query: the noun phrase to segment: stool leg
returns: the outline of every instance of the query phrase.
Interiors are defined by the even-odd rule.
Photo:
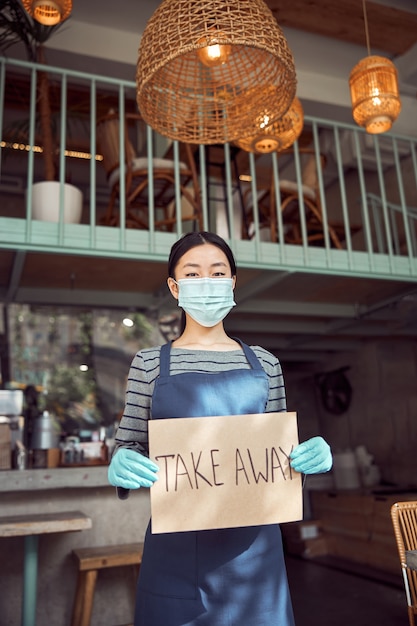
[[[98,573],[97,570],[92,570],[85,573],[85,584],[83,598],[83,609],[81,618],[80,622],[78,626],[90,626],[91,617],[93,605],[95,587]]]
[[[39,537],[36,535],[26,535],[25,540],[24,569],[23,578],[23,593],[22,616],[22,626],[36,626],[36,606],[37,584],[38,554],[38,547]]]
[[[84,597],[85,583],[85,576],[86,572],[82,571],[79,571],[77,581],[76,591],[75,594],[71,622],[71,626],[78,626],[80,622],[81,617],[83,608]]]
[[[132,613],[132,617],[134,615],[136,602],[136,595],[138,579],[140,566],[139,565],[133,565],[129,567],[130,573],[129,577],[131,585],[131,594],[129,594],[129,607]],[[130,624],[130,622],[128,626],[134,626]]]
[[[138,580],[140,568],[140,564],[137,564],[132,566],[133,569],[133,573],[135,585],[135,587]]]
[[[96,569],[89,571],[80,571],[78,575],[76,591],[75,595],[72,615],[71,626],[89,626],[91,619],[95,587],[98,573]]]

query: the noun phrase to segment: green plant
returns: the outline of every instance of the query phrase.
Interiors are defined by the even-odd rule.
[[[45,26],[33,19],[25,10],[19,0],[0,0],[0,51],[3,55],[11,47],[20,43],[25,47],[28,60],[44,65],[46,64],[45,45],[50,38],[65,22],[52,26]],[[50,83],[47,71],[39,71],[37,86],[38,116],[43,150],[44,172],[45,180],[55,180],[56,167],[55,162],[56,146],[50,100]]]
[[[145,344],[147,343],[152,332],[153,328],[152,326],[144,314],[139,312],[128,315],[134,324],[130,327],[123,328],[123,337],[128,341],[141,341]]]
[[[47,393],[43,397],[41,401],[44,409],[48,410],[57,416],[59,421],[62,423],[66,417],[70,417],[76,422],[93,425],[98,424],[101,417],[96,404],[97,400],[96,395],[97,388],[95,379],[92,370],[85,372],[80,371],[79,367],[75,366],[57,365],[51,373],[50,379],[48,383],[49,388]]]

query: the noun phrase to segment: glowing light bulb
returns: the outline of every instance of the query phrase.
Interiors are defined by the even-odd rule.
[[[214,63],[219,61],[220,60],[222,51],[221,52],[221,47],[218,43],[213,45],[207,47],[207,56],[210,60],[210,61]]]
[[[265,113],[260,124],[260,128],[262,129],[266,128],[269,124],[270,120],[270,116],[266,114]]]
[[[377,87],[372,90],[372,102],[373,106],[377,107],[381,106],[381,100],[379,96],[380,95],[380,91]]]
[[[232,47],[227,44],[220,44],[219,40],[222,36],[222,32],[212,29],[213,34],[207,34],[198,40],[198,44],[205,44],[204,47],[198,49],[197,54],[201,62],[208,67],[215,67],[226,63],[232,51]]]

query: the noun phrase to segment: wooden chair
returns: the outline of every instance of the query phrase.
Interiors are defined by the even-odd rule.
[[[402,574],[404,583],[407,602],[409,622],[410,626],[416,626],[417,604],[417,571],[407,565],[407,559],[410,552],[417,550],[417,501],[409,501],[407,502],[399,502],[392,505],[391,510],[391,517],[398,550]]]
[[[134,566],[132,581],[136,583],[140,565],[142,560],[143,544],[139,543],[127,544],[75,549],[73,553],[78,565],[78,576],[72,614],[71,626],[90,626],[93,607],[95,587],[99,571],[105,568],[112,568],[126,566]]]
[[[146,156],[138,156],[132,142],[135,129],[144,135],[145,123],[139,114],[126,114],[124,122],[124,153],[125,175],[124,185],[126,210],[126,227],[149,229],[149,208],[150,194],[152,194],[154,205],[154,225],[156,230],[173,230],[176,223],[176,179],[175,164],[173,160],[164,158],[152,158],[152,169]],[[119,209],[121,188],[120,183],[120,122],[118,113],[112,112],[99,120],[97,124],[97,137],[98,149],[101,153],[110,191],[110,198],[106,213],[100,221],[102,225],[118,226],[120,222],[120,213]],[[202,219],[201,196],[197,171],[192,148],[187,144],[181,144],[180,150],[183,160],[179,165],[179,184],[181,199],[181,220],[194,222],[194,228],[202,229]]]
[[[337,231],[340,230],[340,225],[335,225],[324,220],[320,195],[318,166],[314,149],[307,148],[299,148],[300,159],[304,157],[301,188],[302,202],[301,203],[299,186],[295,180],[280,179],[279,190],[284,242],[290,244],[303,244],[303,220],[305,225],[306,241],[308,245],[322,245],[325,240],[325,233],[327,229],[331,245],[339,249],[343,247]],[[279,235],[275,183],[272,175],[269,187],[261,190],[258,196],[259,220],[261,226],[269,228],[271,241],[279,241]],[[326,161],[324,155],[320,155],[319,167],[323,169]],[[281,159],[284,155],[293,154],[292,149],[280,153]]]

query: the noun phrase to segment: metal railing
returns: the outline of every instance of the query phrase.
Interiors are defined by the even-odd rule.
[[[417,279],[416,220],[417,192],[417,140],[393,134],[372,137],[356,126],[306,116],[302,136],[289,151],[260,156],[240,151],[234,146],[192,146],[192,150],[158,135],[137,116],[134,82],[0,58],[0,248],[49,251],[134,258],[165,259],[167,247],[184,232],[191,229],[215,230],[228,239],[239,258],[240,266],[295,269],[316,272]],[[51,103],[51,124],[55,145],[53,154],[59,193],[50,218],[35,213],[33,184],[43,180],[42,155],[43,145],[36,106],[39,72],[48,72]],[[80,223],[67,223],[64,205],[64,190],[69,180],[83,192],[83,202]],[[171,178],[174,193],[169,195],[167,178]],[[103,121],[113,121],[103,130]]]

